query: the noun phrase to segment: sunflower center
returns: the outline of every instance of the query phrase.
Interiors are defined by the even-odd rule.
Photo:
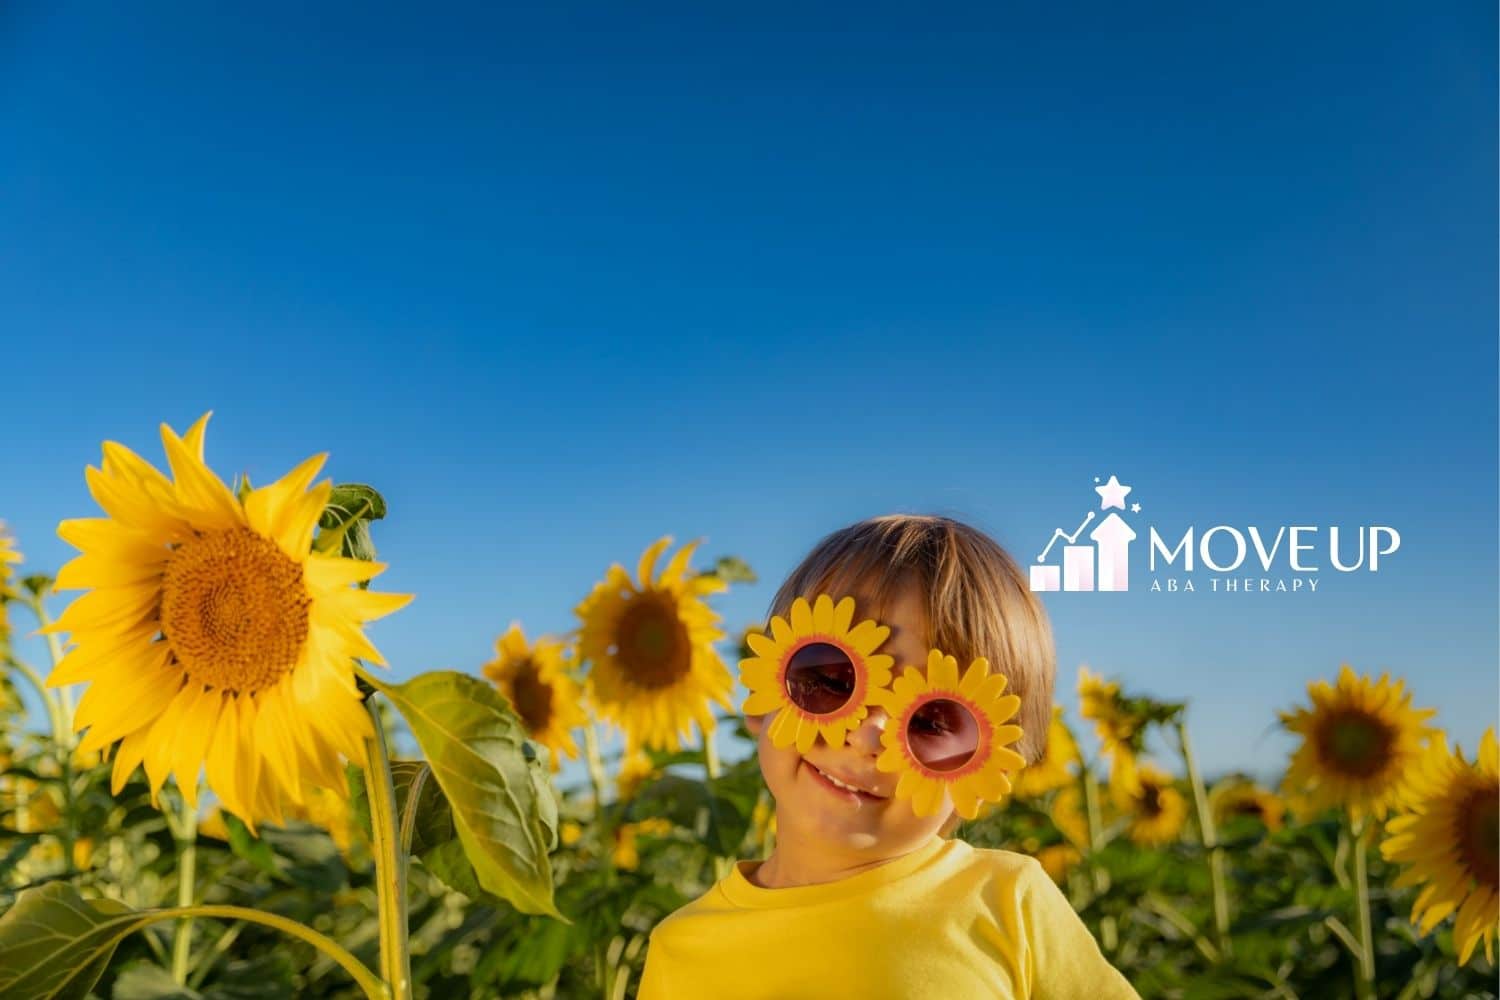
[[[1318,742],[1321,755],[1344,775],[1366,779],[1382,772],[1388,764],[1394,734],[1390,728],[1379,720],[1361,711],[1343,710],[1332,715],[1321,729]]]
[[[1482,884],[1493,890],[1500,887],[1500,858],[1497,858],[1496,846],[1500,841],[1500,792],[1493,786],[1472,788],[1457,810],[1458,841],[1463,862]]]
[[[643,594],[632,600],[622,616],[618,628],[617,656],[625,666],[633,682],[650,690],[669,686],[688,674],[691,667],[691,644],[686,628],[672,609],[655,596]]]
[[[163,632],[178,663],[193,681],[212,687],[238,692],[254,692],[271,686],[294,668],[308,634],[310,598],[305,587],[302,566],[284,554],[273,541],[243,527],[203,534],[177,548],[168,561],[163,578],[160,620]]]
[[[1161,791],[1155,784],[1145,783],[1142,788],[1141,803],[1141,812],[1148,817],[1154,818],[1162,812]]]
[[[520,666],[511,683],[514,706],[529,732],[535,735],[545,730],[551,718],[553,688],[542,680],[534,662],[529,660]]]

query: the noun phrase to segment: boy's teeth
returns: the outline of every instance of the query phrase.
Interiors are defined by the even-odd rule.
[[[830,782],[838,787],[857,792],[861,792],[864,790],[847,784],[818,768],[820,774],[827,778]]]

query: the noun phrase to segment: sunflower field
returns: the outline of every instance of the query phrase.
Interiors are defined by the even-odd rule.
[[[100,515],[61,521],[57,531],[79,554],[51,574],[24,563],[19,541],[0,530],[0,997],[225,1000],[269,998],[635,997],[652,927],[746,858],[765,858],[776,843],[774,812],[754,755],[720,761],[710,734],[728,727],[754,747],[735,700],[736,661],[754,657],[744,630],[726,630],[714,596],[755,576],[733,555],[695,565],[696,546],[649,540],[634,572],[616,563],[580,586],[576,630],[555,638],[496,627],[491,661],[396,681],[365,629],[411,599],[377,590],[376,532],[387,505],[373,487],[320,480],[321,454],[266,485],[224,481],[204,463],[205,416],[182,434],[161,428],[167,471],[112,441],[83,477]],[[1036,856],[1143,998],[1494,997],[1500,897],[1500,755],[1493,730],[1475,747],[1456,747],[1405,681],[1330,664],[1329,676],[1287,694],[1279,724],[1300,740],[1276,788],[1241,774],[1204,775],[1193,753],[1191,708],[1081,668],[1074,713],[1055,709],[1044,759],[1014,774],[1011,797],[959,825],[954,837]],[[564,792],[556,781],[564,757],[587,767],[587,787]],[[49,662],[27,662],[15,637],[42,635]],[[624,752],[604,755],[605,733],[621,734]]]

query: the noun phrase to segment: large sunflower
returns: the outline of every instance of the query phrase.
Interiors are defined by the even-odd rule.
[[[887,691],[872,691],[872,698],[886,709],[891,719],[882,732],[883,751],[875,763],[880,770],[900,774],[895,792],[896,798],[911,798],[914,813],[927,817],[939,811],[946,791],[951,797],[955,809],[963,819],[975,819],[981,801],[999,801],[1012,789],[1007,772],[1014,773],[1024,766],[1024,759],[1008,746],[1022,738],[1022,727],[1008,723],[1020,708],[1020,697],[1003,694],[1008,681],[1002,673],[990,674],[987,659],[975,657],[960,681],[956,657],[931,649],[925,673],[909,666]],[[930,701],[951,700],[963,706],[978,724],[978,747],[964,764],[948,770],[933,770],[915,756],[906,736],[914,714]]]
[[[691,575],[687,569],[696,541],[679,550],[659,576],[653,576],[656,562],[672,540],[664,536],[646,550],[639,563],[637,583],[619,563],[611,566],[605,578],[575,610],[582,622],[578,642],[580,657],[592,664],[586,682],[587,697],[600,716],[624,729],[627,753],[642,747],[679,750],[695,719],[706,735],[716,727],[710,701],[732,710],[733,678],[713,646],[724,634],[714,626],[721,619],[703,600],[705,595],[725,590],[726,584],[714,575]]]
[[[252,826],[260,818],[280,823],[289,807],[303,807],[310,787],[342,788],[344,780],[340,756],[359,758],[371,727],[354,682],[354,657],[384,664],[360,626],[404,606],[410,595],[375,593],[356,587],[383,571],[385,565],[311,552],[314,529],[331,492],[329,482],[311,485],[327,456],[313,456],[280,480],[237,497],[202,460],[207,413],[181,438],[164,424],[160,432],[174,480],[120,444],[105,442],[101,467],[87,469],[88,488],[107,516],[61,522],[58,535],[82,551],[57,574],[58,589],[86,589],[46,631],[68,633],[72,647],[47,679],[50,686],[90,683],[78,707],[74,729],[89,729],[79,748],[86,753],[117,742],[112,785],[117,794],[137,765],[144,763],[154,799],[169,775],[195,806],[200,768],[222,805]]]
[[[551,770],[560,770],[562,753],[576,760],[580,754],[571,732],[573,728],[587,724],[588,720],[579,702],[579,688],[566,669],[566,647],[559,641],[541,637],[532,646],[528,644],[521,626],[513,623],[495,644],[496,658],[483,666],[482,671],[500,690],[510,702],[532,739],[545,745],[551,752]]]
[[[745,640],[755,655],[739,662],[740,677],[751,693],[741,709],[749,716],[777,712],[768,732],[773,745],[782,749],[795,743],[800,754],[811,750],[820,733],[830,747],[839,747],[867,715],[871,694],[885,688],[890,682],[894,659],[889,655],[875,652],[888,636],[890,629],[869,619],[852,626],[856,600],[847,596],[835,603],[831,595],[817,595],[812,605],[799,595],[790,608],[790,622],[776,615],[769,624],[771,636],[751,631]],[[853,665],[853,678],[827,677],[818,683],[837,686],[833,696],[847,694],[847,700],[835,710],[820,715],[807,711],[790,699],[786,686],[787,669],[800,650],[819,645],[836,647]]]
[[[1408,866],[1395,882],[1396,887],[1424,885],[1414,904],[1411,921],[1425,935],[1447,916],[1456,912],[1454,935],[1460,964],[1465,964],[1482,941],[1487,959],[1494,962],[1494,946],[1500,926],[1500,757],[1494,729],[1485,732],[1474,764],[1467,763],[1460,751],[1449,754],[1445,740],[1439,738],[1432,753],[1424,758],[1414,781],[1409,813],[1391,818],[1380,850],[1386,859]]]
[[[1369,814],[1383,819],[1388,811],[1400,803],[1426,739],[1437,731],[1422,724],[1435,710],[1413,708],[1403,682],[1382,674],[1378,682],[1356,674],[1348,664],[1342,666],[1336,686],[1320,680],[1309,684],[1311,707],[1279,713],[1284,726],[1304,739],[1294,754],[1284,779],[1283,791],[1297,795],[1302,808],[1318,811],[1330,807],[1347,809],[1355,821]]]
[[[1037,798],[1053,790],[1073,785],[1078,779],[1072,767],[1079,759],[1077,746],[1063,718],[1063,709],[1056,705],[1050,722],[1045,751],[1041,759],[1027,766],[1013,779],[1014,795],[1018,798]]]
[[[1179,837],[1187,817],[1188,809],[1186,798],[1175,788],[1170,775],[1149,763],[1129,757],[1128,762],[1111,781],[1111,793],[1116,807],[1126,818],[1126,833],[1135,844],[1147,847],[1160,846],[1174,841]]]

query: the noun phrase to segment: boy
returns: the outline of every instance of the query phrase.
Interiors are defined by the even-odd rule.
[[[776,803],[777,845],[765,862],[743,861],[701,897],[667,917],[652,932],[638,1000],[783,1000],[1028,998],[1138,1000],[1137,994],[1107,961],[1066,899],[1033,858],[1007,851],[978,849],[947,837],[960,821],[947,795],[936,815],[922,817],[894,793],[897,776],[876,769],[887,712],[874,704],[841,748],[819,739],[804,756],[792,745],[777,749],[767,735],[772,715],[747,717],[763,774]],[[899,672],[908,665],[922,669],[933,646],[964,663],[984,655],[1022,701],[1015,721],[1025,732],[1014,748],[1030,764],[1041,756],[1050,717],[1055,658],[1048,620],[1014,560],[984,533],[947,518],[892,515],[855,524],[824,539],[788,577],[773,601],[771,615],[786,616],[795,597],[854,596],[858,618],[874,618],[892,630],[879,651],[893,655]],[[859,789],[854,796],[833,781]]]

